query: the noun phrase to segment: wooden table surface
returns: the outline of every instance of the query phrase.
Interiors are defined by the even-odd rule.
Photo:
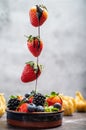
[[[50,128],[53,130],[86,130],[86,113],[75,113],[71,116],[63,116],[63,118],[62,125],[58,127],[54,128]],[[1,117],[0,120],[0,130],[27,130],[23,128],[14,127],[7,124],[6,118],[6,114],[3,114],[5,115]],[[33,130],[31,129],[27,129],[29,130]],[[46,129],[49,130],[51,129]]]

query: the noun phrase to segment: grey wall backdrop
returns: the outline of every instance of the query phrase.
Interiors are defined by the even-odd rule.
[[[86,0],[15,0],[0,0],[0,92],[4,93],[6,98],[7,98],[11,95],[16,94],[24,94],[34,89],[35,83],[35,81],[30,83],[25,84],[21,82],[20,77],[22,71],[26,61],[30,61],[31,60],[36,61],[36,58],[31,55],[27,48],[27,39],[23,36],[32,34],[36,36],[37,34],[37,28],[34,27],[30,24],[29,17],[28,13],[30,8],[31,7],[37,4],[45,4],[48,9],[49,15],[48,19],[45,24],[41,27],[41,37],[44,42],[44,48],[39,58],[39,63],[43,64],[44,65],[44,69],[42,75],[39,77],[38,82],[38,90],[43,93],[48,93],[52,91],[55,91],[60,92],[67,95],[74,96],[76,91],[78,90],[82,92],[85,97],[86,97],[86,45]]]

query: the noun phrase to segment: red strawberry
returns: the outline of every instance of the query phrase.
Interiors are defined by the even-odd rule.
[[[33,81],[39,77],[41,73],[42,69],[42,65],[38,65],[40,64],[36,65],[38,64],[32,61],[28,62],[27,62],[22,73],[21,78],[22,82],[24,82],[24,83]]]
[[[30,20],[31,24],[36,27],[41,26],[46,20],[48,16],[48,12],[46,7],[42,5],[38,5],[40,6],[37,5],[33,7],[32,7],[29,12]]]
[[[27,44],[28,48],[33,55],[33,56],[38,57],[40,54],[43,48],[43,43],[40,39],[39,37],[33,37],[31,34],[28,38]]]
[[[46,102],[47,102],[49,106],[56,104],[54,103],[58,103],[62,104],[62,100],[60,96],[56,96],[52,97],[48,97],[46,100]]]
[[[18,109],[19,112],[28,112],[28,103],[24,103],[20,105]]]

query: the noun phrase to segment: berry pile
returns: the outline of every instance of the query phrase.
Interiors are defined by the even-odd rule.
[[[62,108],[62,101],[58,94],[54,93],[56,94],[54,96],[51,92],[51,94],[46,96],[40,93],[36,93],[33,91],[29,93],[27,93],[23,96],[11,96],[8,102],[7,106],[9,110],[12,110],[22,112],[57,112],[61,110]],[[54,101],[53,102],[53,104],[50,104],[49,99],[52,101],[50,102]],[[53,101],[53,100],[54,98],[57,100],[55,100]]]

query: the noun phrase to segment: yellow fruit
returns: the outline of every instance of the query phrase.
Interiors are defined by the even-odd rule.
[[[64,112],[64,116],[69,116],[73,114],[76,110],[76,103],[74,98],[73,97],[61,95],[61,96],[63,103],[63,107],[62,105]]]
[[[75,98],[77,111],[80,112],[86,112],[86,100],[81,93],[82,92],[77,91],[76,94]]]
[[[6,101],[3,94],[1,92],[0,94],[0,116],[1,116],[5,113],[6,107]]]
[[[69,101],[68,103],[65,99],[63,102],[64,114],[65,116],[72,115],[73,111],[72,105],[71,107],[69,106],[73,104]]]
[[[74,109],[74,113],[76,110],[76,102],[74,98],[72,97],[70,97],[72,101]]]

